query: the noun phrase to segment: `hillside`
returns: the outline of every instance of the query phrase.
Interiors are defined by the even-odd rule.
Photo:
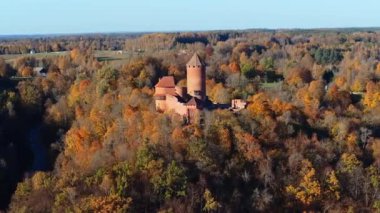
[[[27,38],[0,41],[0,76],[4,84],[0,96],[0,208],[12,212],[262,212],[296,212],[307,211],[368,212],[380,210],[380,42],[380,33],[375,30],[341,29],[324,31],[233,31],[174,33],[157,33],[129,36],[67,36],[48,38]],[[248,104],[245,109],[234,111],[224,108],[204,108],[198,118],[190,122],[174,111],[158,112],[155,103],[155,86],[162,76],[173,76],[177,86],[186,86],[186,64],[196,52],[205,67],[206,94],[210,102],[216,105],[230,105],[233,99],[245,100]],[[46,68],[46,77],[35,72],[36,67]],[[28,54],[32,48],[37,54]]]

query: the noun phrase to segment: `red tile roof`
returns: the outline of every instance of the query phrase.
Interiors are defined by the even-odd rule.
[[[159,93],[155,92],[154,96],[164,96],[169,95],[174,96],[178,96],[178,94],[173,90],[168,90],[164,91],[164,93]]]
[[[174,78],[173,76],[164,76],[164,78],[163,76],[155,86],[158,87],[170,88],[173,87],[173,88],[175,87],[175,83]]]
[[[203,64],[198,55],[196,54],[198,53],[194,53],[194,54],[187,64],[185,65],[190,66],[203,66]]]

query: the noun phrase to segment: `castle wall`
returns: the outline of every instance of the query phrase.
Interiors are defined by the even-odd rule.
[[[163,100],[162,98],[161,100],[156,98],[155,102],[156,108],[157,111],[161,111],[161,112],[165,111],[167,107],[166,106],[166,101],[165,96]]]
[[[167,95],[166,98],[166,110],[170,111],[171,110],[172,110],[179,114],[183,116],[187,116],[187,106],[184,104],[178,101],[179,100],[175,97],[170,95]]]

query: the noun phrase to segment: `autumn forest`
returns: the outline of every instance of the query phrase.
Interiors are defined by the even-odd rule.
[[[201,212],[300,212],[304,211],[327,212],[380,212],[380,31],[359,29],[343,30],[259,30],[180,33],[98,34],[0,38],[0,212]],[[199,119],[188,122],[176,113],[156,111],[154,99],[155,86],[162,76],[174,76],[177,85],[186,85],[186,64],[195,52],[205,63],[207,97],[212,103],[230,104],[232,99],[241,99],[247,102],[246,108],[238,111],[226,109],[203,110]]]

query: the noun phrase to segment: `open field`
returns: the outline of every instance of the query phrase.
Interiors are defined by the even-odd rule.
[[[102,62],[107,61],[120,61],[125,60],[130,58],[131,54],[128,53],[124,51],[120,52],[121,51],[95,51],[95,56],[98,60],[98,61]]]
[[[46,53],[26,54],[18,54],[0,55],[1,58],[4,58],[7,63],[11,63],[16,59],[22,57],[33,57],[37,59],[50,58],[54,57],[63,56],[69,54],[69,51],[63,51],[61,52],[52,52]],[[100,62],[107,61],[120,61],[125,60],[129,58],[131,54],[125,53],[127,52],[111,51],[95,51],[95,56]]]
[[[62,52],[55,52],[45,53],[27,54],[16,54],[4,55],[0,55],[0,57],[4,58],[6,62],[13,62],[16,58],[23,57],[33,57],[37,59],[47,58],[51,57],[55,57],[65,55],[69,53],[68,51],[64,51]]]
[[[279,88],[282,84],[282,82],[272,82],[268,83],[261,83],[260,86],[262,89],[275,89]]]

